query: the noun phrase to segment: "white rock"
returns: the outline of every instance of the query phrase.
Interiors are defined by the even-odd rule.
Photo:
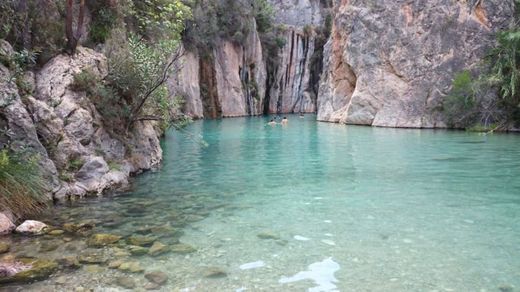
[[[334,241],[326,239],[320,241],[323,243],[329,245],[334,246],[336,245]]]
[[[255,269],[258,268],[266,266],[264,265],[266,264],[262,261],[257,261],[255,262],[247,263],[240,266],[240,269],[243,270]]]
[[[16,228],[16,233],[27,234],[38,235],[43,233],[45,228],[47,228],[46,224],[39,221],[31,220],[27,220],[24,222]]]
[[[334,275],[336,271],[340,270],[340,265],[332,260],[332,258],[329,258],[321,262],[314,263],[309,266],[307,271],[302,271],[291,277],[282,277],[279,281],[279,283],[291,283],[300,281],[305,280],[311,280],[315,282],[317,286],[307,289],[311,292],[326,291],[338,291],[336,286],[337,285],[333,284],[338,282]]]
[[[295,240],[302,241],[308,241],[311,239],[309,238],[298,235],[295,235],[294,238]]]

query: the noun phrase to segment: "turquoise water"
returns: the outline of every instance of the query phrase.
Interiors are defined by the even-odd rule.
[[[55,222],[98,219],[97,230],[127,236],[141,227],[171,225],[182,229],[181,242],[194,246],[198,251],[187,255],[170,254],[157,258],[143,257],[138,259],[147,270],[162,270],[171,278],[162,291],[496,291],[520,288],[520,136],[511,134],[481,135],[467,132],[391,129],[350,126],[315,122],[315,116],[309,115],[302,119],[292,115],[288,126],[266,126],[267,118],[243,118],[195,122],[184,129],[189,135],[171,131],[164,141],[164,164],[162,170],[137,177],[132,193],[76,203],[71,208],[60,208]],[[101,291],[121,288],[112,284],[111,279],[119,273],[101,265],[98,271],[85,272],[85,267],[78,271],[62,273],[51,279],[24,287],[28,289],[68,290],[54,280],[63,275],[80,286]],[[216,268],[227,273],[222,277],[206,277],[208,268]],[[140,287],[146,282],[141,274],[132,274]],[[78,253],[61,247],[55,253]],[[183,224],[175,225],[179,214],[183,216]]]

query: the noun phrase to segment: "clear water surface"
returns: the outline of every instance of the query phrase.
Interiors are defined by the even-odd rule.
[[[314,116],[309,115],[302,119],[292,115],[288,126],[267,126],[268,118],[242,118],[194,122],[186,128],[187,135],[171,131],[163,142],[164,164],[162,170],[137,177],[133,192],[115,197],[77,202],[70,208],[60,208],[54,217],[55,222],[89,220],[97,220],[96,231],[129,236],[144,226],[176,226],[176,219],[182,217],[180,241],[196,248],[196,252],[185,255],[172,253],[158,257],[136,257],[147,271],[156,270],[167,272],[170,280],[161,291],[496,291],[520,288],[520,136],[511,134],[482,135],[465,132],[376,128],[317,123]],[[49,280],[21,287],[30,290],[64,291],[80,286],[98,291],[121,290],[112,280],[121,272],[100,265],[95,268],[84,266],[78,271],[64,271]],[[80,239],[72,239],[79,250],[60,245],[53,256],[85,252]],[[19,253],[30,253],[30,244],[45,244],[40,240],[21,245]],[[141,288],[146,282],[142,274],[130,274]],[[58,277],[67,277],[67,284],[55,282]],[[210,274],[216,270],[225,272],[226,276]]]

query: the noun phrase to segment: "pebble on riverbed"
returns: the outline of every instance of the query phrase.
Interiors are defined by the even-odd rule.
[[[136,273],[140,273],[144,271],[144,268],[142,268],[139,262],[124,262],[117,268],[120,270],[126,272]]]
[[[192,246],[187,244],[181,243],[177,244],[176,244],[171,247],[171,251],[174,253],[183,254],[187,254],[191,253],[196,252],[196,249]]]
[[[166,273],[159,271],[153,271],[145,274],[145,278],[152,283],[159,285],[163,285],[168,281],[168,277]]]
[[[265,232],[261,232],[258,234],[257,235],[258,238],[266,240],[272,239],[273,240],[279,240],[280,238],[280,236],[276,235],[274,232],[270,231],[263,231]]]
[[[135,280],[130,277],[117,277],[115,281],[115,282],[117,285],[126,289],[134,289],[136,286]]]
[[[170,250],[168,246],[161,243],[157,241],[158,242],[154,242],[154,243],[150,248],[148,254],[152,256],[158,256],[165,253],[169,252],[169,250]]]
[[[222,278],[227,276],[227,272],[224,270],[220,268],[216,267],[209,267],[205,269],[203,275],[207,278]]]
[[[93,234],[87,241],[87,245],[90,247],[101,247],[116,243],[123,237],[119,236],[110,234]]]

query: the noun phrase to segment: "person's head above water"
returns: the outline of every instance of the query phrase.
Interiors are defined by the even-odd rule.
[[[288,118],[286,117],[282,118],[285,120]]]

